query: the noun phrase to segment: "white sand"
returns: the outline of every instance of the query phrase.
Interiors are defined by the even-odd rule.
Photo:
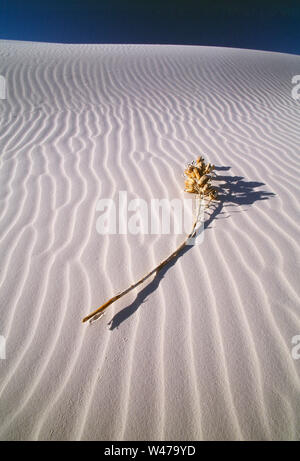
[[[293,75],[300,74],[300,57],[276,53],[208,47],[103,45],[64,45],[0,41],[0,73],[7,81],[7,100],[0,100],[1,133],[0,194],[0,334],[6,338],[6,360],[0,360],[0,438],[12,440],[60,439],[149,440],[297,439],[300,435],[300,362],[292,358],[292,337],[300,333],[299,235],[300,103],[291,97]],[[100,236],[96,230],[96,204],[99,197],[115,198],[120,190],[127,190],[129,198],[184,198],[182,173],[184,164],[203,152],[207,160],[230,169],[218,171],[224,176],[239,176],[238,194],[227,198],[220,213],[211,220],[202,245],[191,247],[163,275],[159,283],[145,284],[108,308],[104,317],[91,324],[81,324],[81,318],[148,271],[181,242],[183,236],[131,235]]]

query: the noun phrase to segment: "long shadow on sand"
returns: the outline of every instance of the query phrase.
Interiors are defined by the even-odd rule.
[[[223,214],[223,208],[228,204],[239,207],[243,205],[249,206],[257,201],[266,200],[274,196],[274,193],[261,190],[257,190],[257,188],[264,186],[264,183],[253,181],[246,181],[242,176],[236,176],[222,175],[222,172],[228,171],[231,167],[215,167],[215,170],[220,173],[215,179],[218,183],[219,192],[218,195],[219,202],[217,202],[211,207],[212,211],[204,224],[204,230],[208,228],[212,222]],[[134,301],[129,305],[117,313],[108,324],[111,330],[116,328],[129,317],[136,312],[139,307],[144,303],[148,296],[156,290],[167,272],[177,261],[182,255],[193,249],[193,245],[189,245],[184,247],[180,253],[175,257],[155,275],[153,280],[140,291]],[[246,210],[239,210],[239,212]]]

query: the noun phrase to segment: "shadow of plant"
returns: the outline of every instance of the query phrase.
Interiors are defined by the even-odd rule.
[[[246,181],[244,177],[240,176],[219,175],[214,179],[214,183],[218,186],[218,201],[214,203],[209,209],[210,213],[204,224],[204,230],[208,228],[213,221],[223,214],[223,208],[228,204],[238,206],[247,205],[249,206],[258,201],[265,200],[275,196],[274,193],[263,190],[256,189],[266,185],[264,183],[255,181]],[[145,302],[148,296],[156,290],[167,272],[177,261],[182,255],[193,249],[193,246],[188,245],[183,248],[180,253],[176,256],[154,276],[154,279],[140,291],[132,303],[117,313],[108,324],[111,330],[115,329],[123,322],[136,312],[139,307]],[[229,171],[230,166],[222,167],[215,166],[215,172]],[[246,210],[240,210],[240,212]]]

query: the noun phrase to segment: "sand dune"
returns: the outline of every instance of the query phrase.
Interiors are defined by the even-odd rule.
[[[0,439],[7,440],[294,440],[300,437],[300,361],[292,358],[292,338],[300,333],[299,242],[300,101],[292,99],[292,77],[300,73],[300,57],[277,53],[209,47],[122,45],[69,45],[0,41],[0,74],[6,78],[6,99],[0,100],[1,142],[0,173],[0,333],[6,340],[6,360],[0,360]],[[217,166],[217,174],[229,185],[228,194],[207,220],[203,244],[190,247],[156,279],[150,281],[109,307],[104,317],[90,324],[81,324],[81,318],[154,267],[182,241],[183,235],[99,235],[96,229],[98,198],[116,198],[119,191],[127,191],[129,198],[184,198],[182,173],[185,164],[200,153]]]

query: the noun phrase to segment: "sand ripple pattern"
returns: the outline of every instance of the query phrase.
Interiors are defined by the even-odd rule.
[[[6,77],[8,97],[0,102],[0,334],[6,338],[6,360],[0,360],[0,440],[295,440],[300,438],[300,361],[292,359],[292,337],[300,334],[299,238],[300,102],[291,98],[291,78],[300,72],[300,57],[276,53],[208,47],[121,45],[66,45],[0,41],[0,74]],[[225,177],[237,178],[236,199],[226,201],[220,213],[216,212],[207,225],[203,244],[189,249],[161,277],[112,305],[103,319],[83,326],[80,319],[110,296],[136,280],[177,246],[182,235],[98,235],[96,228],[98,198],[117,198],[119,191],[126,190],[129,198],[182,198],[182,166],[202,151],[211,162],[228,168],[218,172]]]

